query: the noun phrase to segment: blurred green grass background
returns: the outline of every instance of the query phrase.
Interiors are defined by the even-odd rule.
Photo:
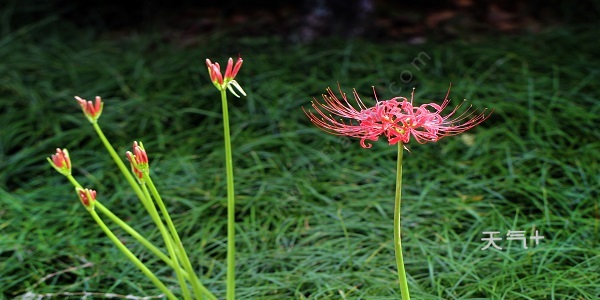
[[[106,104],[99,124],[122,155],[134,140],[142,140],[149,154],[152,173],[204,283],[222,299],[224,295],[226,207],[220,100],[207,75],[204,58],[223,63],[240,52],[245,62],[237,78],[249,97],[230,100],[237,197],[237,294],[239,299],[398,299],[392,240],[392,216],[396,149],[381,141],[363,150],[358,141],[327,135],[310,124],[300,108],[339,82],[346,93],[355,87],[366,102],[373,101],[372,85],[380,99],[408,95],[416,86],[415,103],[441,102],[451,82],[454,105],[464,98],[475,107],[495,110],[490,119],[467,133],[432,144],[410,144],[404,160],[403,245],[413,299],[598,299],[600,295],[599,126],[600,58],[596,26],[560,27],[534,35],[492,36],[473,42],[453,41],[412,46],[401,43],[329,38],[302,45],[276,37],[229,38],[218,34],[200,38],[194,46],[183,47],[156,34],[101,35],[91,29],[76,28],[51,16],[1,33],[0,44],[0,298],[18,298],[27,292],[56,294],[90,292],[143,296],[159,295],[159,291],[112,246],[79,203],[71,185],[45,162],[57,147],[69,149],[76,177],[87,187],[97,189],[99,200],[138,230],[159,241],[158,233],[98,141],[73,96],[102,96]],[[119,230],[123,242],[149,264],[168,285],[176,286],[176,276]],[[538,231],[546,238],[524,250],[518,241],[506,241],[507,230]],[[481,250],[485,231],[501,231],[503,251]]]

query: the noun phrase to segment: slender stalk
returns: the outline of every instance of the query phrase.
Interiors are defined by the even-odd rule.
[[[173,239],[165,227],[158,214],[158,212],[152,204],[152,213],[157,220],[159,220],[160,226],[158,226],[160,232],[164,240],[167,249],[172,261],[174,270],[182,291],[182,294],[185,300],[190,300],[192,299],[182,272],[183,271],[179,264],[178,257],[175,248]],[[145,196],[148,199],[152,199],[145,184],[141,184]],[[189,275],[191,271],[186,270]]]
[[[105,147],[124,176],[136,194],[139,198],[144,204],[149,202],[149,199],[146,199],[141,189],[137,183],[135,179],[114,149],[111,144],[103,133],[100,127],[97,122],[92,123],[94,128]]]
[[[398,144],[397,173],[395,197],[394,222],[394,243],[396,258],[397,270],[402,299],[403,300],[409,300],[410,298],[406,273],[403,260],[401,240],[401,224],[400,220],[401,216],[401,201],[402,179],[402,168],[403,148],[403,144],[399,142]]]
[[[121,242],[114,234],[106,225],[95,211],[91,209],[90,213],[94,219],[105,233],[111,240],[125,255],[128,258],[155,284],[167,297],[169,299],[173,300],[177,300],[174,294],[152,273],[131,251],[124,246]]]
[[[226,89],[220,89],[221,95],[223,115],[224,135],[227,185],[227,274],[226,297],[227,300],[235,300],[235,204],[234,189],[233,166],[231,143],[229,124],[228,107],[227,102]]]
[[[102,131],[98,123],[92,123],[95,130],[105,147],[124,176],[138,197],[160,231],[165,243],[165,245],[172,244],[172,240],[165,228],[165,226],[160,217],[151,199],[148,194],[143,192],[138,183],[117,153]],[[175,253],[170,253],[172,263],[177,265],[176,257],[174,257]]]
[[[147,194],[143,192],[138,183],[117,153],[116,152],[104,134],[97,122],[92,123],[94,128],[105,147],[124,176],[138,197],[158,228],[163,228],[164,230],[164,225],[151,199]],[[168,239],[163,235],[166,244],[173,239]]]
[[[202,294],[207,295],[209,299],[216,300],[216,297],[207,288],[203,286],[193,270],[191,263],[172,220],[164,203],[156,187],[148,174],[144,172],[144,179],[162,213],[172,237],[173,237],[175,246],[176,246],[184,268],[187,273],[191,275],[190,281],[195,295],[200,298]]]
[[[173,244],[173,239],[166,230],[162,221],[151,199],[147,193],[144,193],[133,176],[129,171],[104,134],[97,122],[93,122],[93,126],[99,137],[120,170],[146,209],[161,232],[163,236],[164,241],[168,248],[169,248],[168,244]],[[186,268],[186,273],[188,273],[188,277],[192,283],[193,287],[198,286],[200,283],[194,272],[192,272],[191,268]],[[176,272],[180,272],[181,270],[178,265],[177,258],[175,253],[170,253],[171,257],[171,263],[175,266],[173,267]],[[204,288],[205,292],[209,297],[209,299],[217,299],[214,295]],[[185,291],[186,287],[182,285],[182,291]],[[180,241],[177,245],[181,245]]]
[[[72,183],[72,185],[76,187],[76,188],[83,189],[83,188],[72,175],[68,175],[66,176],[68,180]]]
[[[144,246],[147,248],[159,258],[173,268],[174,268],[173,261],[172,263],[171,259],[139,233],[104,206],[100,201],[96,200],[94,203],[94,209],[98,210],[105,215],[111,219],[114,223],[118,225],[123,229]],[[72,184],[77,188],[83,189],[83,188],[72,175],[68,175],[67,177]],[[184,276],[189,279],[189,275],[184,271]]]
[[[201,285],[204,293],[208,294],[210,300],[216,300],[216,297],[211,292],[204,288],[195,275],[196,274],[192,272],[193,277],[190,277],[188,271],[181,269],[176,260],[172,260],[160,250],[134,229],[115,215],[99,201],[96,200],[93,207],[98,210],[111,219],[114,223],[118,225],[149,250],[173,269],[178,275],[184,296],[187,300],[189,296],[185,296],[187,292],[187,288],[184,281],[181,280],[179,275],[193,283],[196,282]],[[72,175],[66,176],[75,187],[82,188],[82,187]],[[179,241],[177,245],[182,245]],[[179,250],[172,247],[175,250]],[[168,244],[173,244],[173,242]]]
[[[95,201],[94,208],[99,211],[105,215],[118,225],[135,239],[148,249],[160,259],[168,265],[174,269],[173,263],[170,258],[159,249],[146,239],[139,233],[118,217],[115,215],[107,208],[98,201]],[[189,279],[189,275],[184,272],[184,276]]]
[[[151,199],[147,194],[143,192],[138,183],[115,150],[104,134],[97,122],[92,123],[94,128],[105,147],[124,176],[144,206],[147,211],[150,215],[158,228],[165,227],[161,220],[155,207]],[[167,239],[165,239],[165,243],[169,243]]]

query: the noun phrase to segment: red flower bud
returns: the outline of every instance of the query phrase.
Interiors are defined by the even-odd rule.
[[[77,188],[77,193],[79,197],[81,202],[88,210],[92,210],[94,206],[94,203],[96,199],[96,192],[95,190],[87,189],[83,189]]]
[[[88,101],[79,97],[80,96],[75,96],[75,98],[79,103],[85,115],[88,119],[89,121],[93,123],[97,121],[97,120],[100,116],[102,112],[103,107],[103,103],[100,96],[96,96],[95,99],[95,103],[92,103],[92,101]]]
[[[52,166],[53,167],[60,173],[66,176],[70,175],[71,173],[71,163],[69,155],[67,149],[63,149],[57,148],[56,150],[56,154],[52,155],[51,154],[51,159],[49,158],[48,160]]]
[[[227,66],[225,72],[225,76],[223,77],[218,63],[212,63],[210,59],[206,59],[206,63],[211,80],[217,89],[221,91],[228,89],[237,97],[239,97],[233,88],[234,86],[242,95],[246,95],[241,86],[234,80],[241,67],[243,61],[240,56],[234,66],[233,58],[229,58]]]

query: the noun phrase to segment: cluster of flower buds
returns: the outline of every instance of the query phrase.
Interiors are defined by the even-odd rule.
[[[206,63],[211,80],[217,89],[221,91],[228,89],[235,96],[239,98],[240,97],[233,88],[234,86],[242,95],[246,96],[246,94],[240,85],[234,80],[243,62],[240,56],[234,66],[232,58],[229,58],[224,77],[221,73],[220,68],[219,62],[212,63],[210,59],[206,59]]]
[[[132,150],[133,148],[133,153],[129,151],[126,152],[126,156],[130,163],[132,172],[134,173],[140,182],[143,180],[143,174],[148,172],[149,168],[148,157],[142,143],[135,142],[134,140]]]
[[[79,97],[80,96],[75,96],[75,98],[79,103],[83,110],[84,114],[91,123],[96,123],[102,112],[103,107],[103,103],[100,96],[96,96],[95,99],[95,103],[92,103],[92,101],[88,101]]]

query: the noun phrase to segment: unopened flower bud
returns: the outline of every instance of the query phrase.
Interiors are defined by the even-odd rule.
[[[56,154],[52,155],[51,158],[47,158],[52,167],[60,173],[66,176],[71,175],[71,163],[69,155],[67,149],[63,149],[57,148],[56,150]]]
[[[81,202],[86,208],[89,212],[90,211],[94,209],[94,203],[96,200],[96,191],[91,189],[85,189],[77,188],[76,190],[78,195]]]
[[[75,96],[75,98],[79,103],[85,115],[91,123],[96,123],[101,114],[103,107],[103,103],[100,96],[96,96],[95,99],[95,103],[92,103],[92,101],[88,101],[79,97],[80,96]]]

